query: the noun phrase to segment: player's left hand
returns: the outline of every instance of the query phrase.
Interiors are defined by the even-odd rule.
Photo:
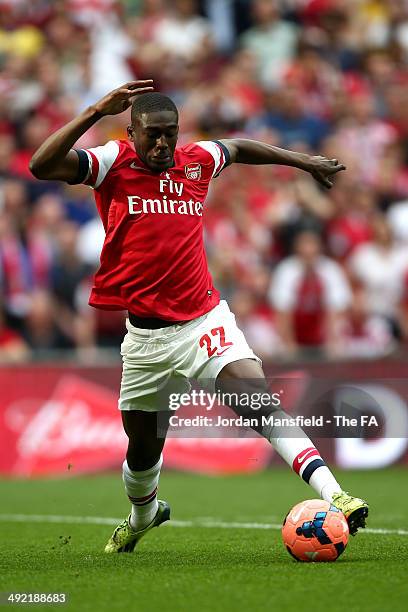
[[[107,94],[97,102],[94,105],[95,110],[102,115],[115,115],[121,113],[130,107],[135,96],[150,92],[154,90],[152,78],[147,80],[142,80],[129,82],[115,89]]]
[[[333,181],[334,177],[338,172],[346,169],[346,165],[339,163],[338,159],[329,159],[322,156],[311,156],[309,164],[309,172],[317,182],[329,189],[333,186]]]

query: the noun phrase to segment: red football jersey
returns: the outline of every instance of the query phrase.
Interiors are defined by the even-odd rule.
[[[194,143],[175,149],[174,166],[158,174],[151,171],[136,153],[131,142],[117,139],[103,146],[79,151],[80,166],[85,175],[83,182],[94,188],[96,203],[106,234],[100,260],[100,267],[95,276],[89,303],[95,307],[106,309],[125,309],[141,317],[152,317],[173,321],[193,319],[211,310],[219,301],[219,293],[214,287],[208,268],[204,247],[202,215],[210,181],[229,163],[227,148],[213,140]]]

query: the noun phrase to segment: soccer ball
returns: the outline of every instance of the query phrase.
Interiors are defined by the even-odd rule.
[[[291,556],[297,560],[309,562],[335,561],[343,552],[348,542],[349,531],[346,519],[342,512],[328,502],[322,500],[314,499],[304,501],[294,506],[284,519],[282,530],[282,536],[285,547]]]

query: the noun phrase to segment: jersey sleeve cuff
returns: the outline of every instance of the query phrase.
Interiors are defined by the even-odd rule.
[[[230,165],[231,161],[230,154],[227,147],[221,142],[217,140],[215,140],[211,142],[214,142],[221,150],[221,162],[217,169],[216,167],[214,171],[213,178],[214,178],[218,177],[223,169],[229,165]]]
[[[225,167],[231,164],[231,159],[230,154],[228,149],[221,141],[217,140],[213,141],[221,148],[224,154],[225,161],[223,167]]]
[[[74,185],[77,184],[81,184],[85,181],[88,176],[89,172],[89,159],[87,154],[84,150],[80,149],[74,149],[78,156],[78,162],[79,160],[78,168],[78,172],[76,178],[72,181],[68,181],[68,184]]]

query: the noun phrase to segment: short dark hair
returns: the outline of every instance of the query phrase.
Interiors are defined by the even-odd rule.
[[[158,92],[149,92],[136,97],[132,102],[131,117],[133,123],[137,117],[145,113],[163,111],[172,111],[176,114],[178,120],[178,110],[174,102],[167,96]]]

